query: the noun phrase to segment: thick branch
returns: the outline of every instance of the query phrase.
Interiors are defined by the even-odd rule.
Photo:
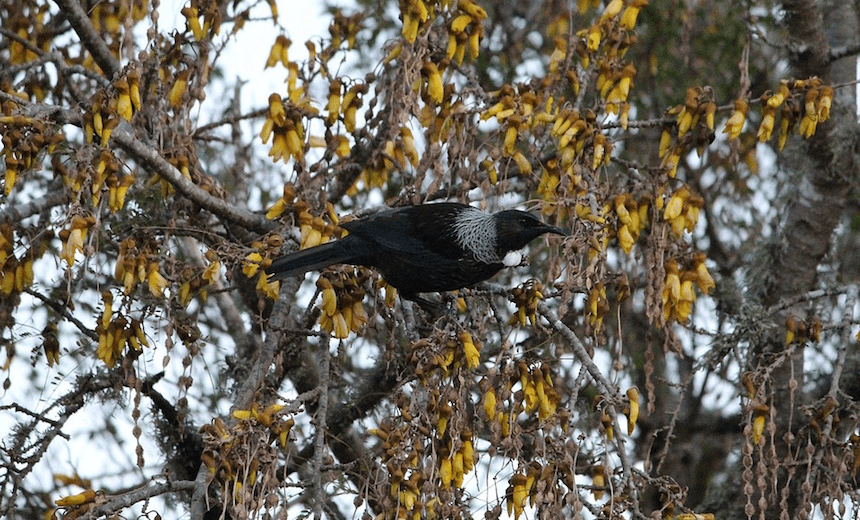
[[[774,268],[775,282],[764,303],[771,306],[781,298],[806,292],[813,288],[817,273],[817,267],[829,249],[833,232],[841,220],[846,206],[852,178],[856,178],[857,170],[854,158],[857,146],[856,101],[852,89],[839,89],[836,94],[832,119],[820,124],[808,147],[805,160],[797,166],[801,177],[797,200],[790,205],[785,222],[783,244],[790,244],[791,250],[777,259]],[[849,2],[834,3],[835,12],[829,12],[827,25],[820,9],[825,9],[820,2],[809,0],[788,0],[783,3],[786,13],[787,28],[802,51],[791,56],[792,67],[800,77],[819,76],[827,82],[853,81],[856,66],[845,67],[843,63],[829,61],[831,45],[845,46],[857,43],[857,15]]]
[[[94,519],[119,512],[135,504],[163,494],[192,490],[195,485],[195,481],[169,481],[164,483],[158,484],[151,486],[145,486],[136,490],[110,497],[103,503],[87,512],[82,518],[85,519]]]
[[[19,222],[33,215],[42,213],[44,210],[67,203],[70,199],[67,193],[63,188],[50,192],[39,198],[23,204],[9,205],[0,212],[0,222],[4,223]]]
[[[122,129],[118,129],[112,133],[112,140],[116,143],[146,168],[153,171],[173,185],[175,189],[195,203],[226,221],[232,222],[247,229],[263,233],[275,230],[276,224],[266,219],[263,215],[254,213],[219,198],[214,197],[185,177],[155,150]]]
[[[94,60],[103,71],[108,78],[113,78],[120,70],[120,64],[113,55],[108,46],[95,29],[86,13],[83,9],[80,2],[76,0],[55,0],[55,2],[68,20],[80,38],[82,43],[92,55]]]

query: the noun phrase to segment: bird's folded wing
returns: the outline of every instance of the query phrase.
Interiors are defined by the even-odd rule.
[[[441,203],[432,205],[408,207],[396,212],[385,212],[359,220],[342,224],[349,232],[379,246],[379,254],[389,253],[402,256],[419,258],[437,255],[447,259],[462,257],[464,252],[456,243],[450,229],[450,224],[453,220],[453,215],[449,215],[436,209],[432,214],[425,211],[411,210],[431,206],[443,206]]]

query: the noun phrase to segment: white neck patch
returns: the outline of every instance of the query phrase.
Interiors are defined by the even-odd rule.
[[[506,254],[502,260],[502,263],[507,267],[512,267],[517,266],[521,263],[523,259],[523,255],[521,251],[511,251]]]
[[[464,249],[472,252],[479,261],[486,263],[498,263],[502,261],[496,251],[496,224],[493,216],[475,208],[469,207],[458,213],[453,227],[458,245]]]

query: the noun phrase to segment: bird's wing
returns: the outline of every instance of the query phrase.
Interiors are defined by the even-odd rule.
[[[463,257],[463,251],[455,242],[451,224],[457,212],[463,206],[456,203],[438,203],[399,208],[391,211],[384,211],[362,219],[341,224],[351,233],[377,245],[382,252],[409,257],[432,252],[446,258]]]

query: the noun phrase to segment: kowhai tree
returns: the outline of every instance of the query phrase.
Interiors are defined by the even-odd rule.
[[[324,10],[327,29],[306,41],[291,41],[290,32],[307,21],[278,2],[192,0],[172,8],[157,1],[0,0],[0,131],[4,180],[0,211],[0,318],[4,351],[0,478],[0,514],[8,518],[125,516],[213,518],[643,518],[832,518],[857,510],[856,476],[860,458],[857,304],[858,283],[856,55],[860,49],[857,4],[852,2],[607,0],[525,2],[468,0],[366,0]],[[275,282],[264,271],[277,256],[344,237],[342,222],[387,207],[443,201],[466,202],[491,211],[517,206],[570,233],[533,242],[527,262],[474,287],[439,295],[440,314],[412,305],[371,269],[346,264]],[[263,26],[273,30],[256,54],[231,61],[231,47]],[[246,81],[264,73],[279,77],[278,85],[246,107]]]

